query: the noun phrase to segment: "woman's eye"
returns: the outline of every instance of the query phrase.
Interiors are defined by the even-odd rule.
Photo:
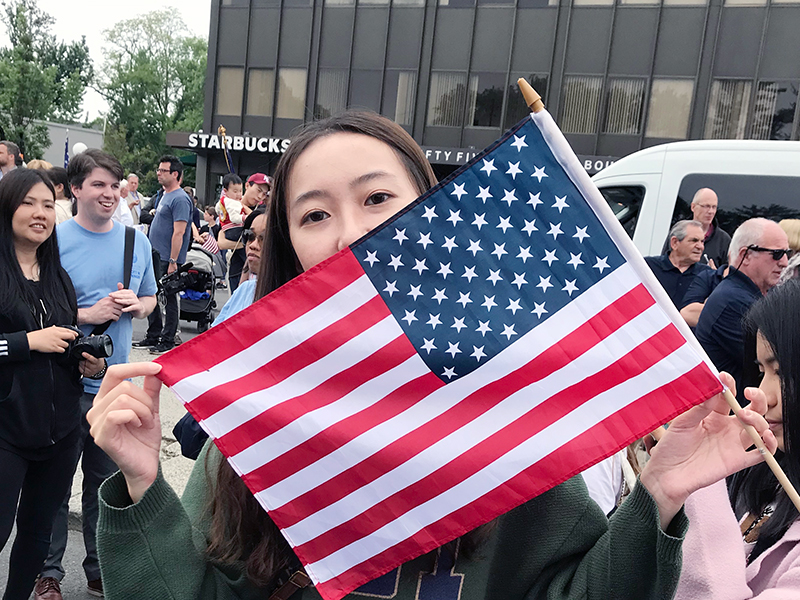
[[[317,211],[313,211],[307,214],[303,219],[303,223],[310,222],[314,223],[322,221],[327,218],[328,215],[324,211],[318,210]]]
[[[366,204],[371,205],[376,205],[381,204],[389,200],[390,196],[386,193],[380,192],[379,193],[375,193],[369,196],[366,201]]]

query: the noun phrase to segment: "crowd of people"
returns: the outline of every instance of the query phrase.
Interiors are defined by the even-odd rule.
[[[74,157],[66,170],[43,164],[14,169],[14,144],[0,141],[0,475],[0,548],[16,527],[4,599],[60,600],[71,479],[80,462],[83,473],[82,507],[88,591],[113,599],[146,598],[315,598],[292,547],[208,438],[188,414],[175,428],[185,454],[197,460],[182,499],[169,487],[160,471],[159,366],[151,362],[127,364],[132,344],[159,354],[175,347],[179,312],[177,294],[165,294],[164,316],[156,300],[159,280],[179,271],[193,242],[220,256],[226,251],[230,298],[214,322],[215,326],[361,237],[437,183],[420,147],[401,127],[373,113],[350,112],[305,126],[294,138],[271,177],[226,175],[221,197],[201,211],[183,183],[183,164],[174,156],[162,156],[157,167],[159,190],[151,199],[140,196],[136,173],[125,174],[113,155],[90,149]],[[735,418],[720,395],[676,418],[653,448],[626,500],[610,511],[593,501],[580,474],[461,539],[401,567],[392,598],[417,598],[419,579],[443,559],[462,579],[455,598],[782,598],[800,594],[800,526],[796,510],[742,432],[745,425],[753,426],[796,486],[800,481],[800,462],[794,459],[800,350],[791,324],[800,307],[800,291],[787,232],[795,225],[751,218],[729,236],[715,220],[718,198],[705,188],[692,200],[693,219],[674,224],[662,255],[645,259],[715,364],[723,371],[722,380],[750,406]],[[146,337],[132,342],[132,318],[149,319]],[[106,335],[113,350],[86,347],[85,337]],[[451,600],[444,587],[435,600]]]

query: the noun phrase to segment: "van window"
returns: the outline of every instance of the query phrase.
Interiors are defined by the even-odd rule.
[[[602,194],[617,218],[631,238],[633,237],[640,209],[645,192],[645,188],[641,186],[615,186],[598,188]]]
[[[697,190],[703,187],[709,187],[718,194],[718,210],[716,216],[719,225],[730,234],[745,220],[755,217],[764,217],[779,221],[785,218],[800,218],[800,177],[748,175],[708,174],[697,174],[686,175],[681,183],[675,208],[672,223],[682,219],[692,218],[690,207],[691,201]]]

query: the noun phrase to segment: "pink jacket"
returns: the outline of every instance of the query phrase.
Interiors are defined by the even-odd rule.
[[[742,600],[754,598],[761,600],[783,600],[800,599],[800,520],[795,521],[780,541],[747,566],[740,528],[729,502],[724,480],[691,494],[685,506],[690,525],[683,547],[683,566],[675,600]]]

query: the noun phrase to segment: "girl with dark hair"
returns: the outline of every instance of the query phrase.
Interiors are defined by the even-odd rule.
[[[0,182],[0,483],[0,549],[9,538],[16,515],[17,532],[12,551],[4,600],[27,599],[47,556],[53,520],[69,488],[78,457],[77,447],[80,414],[81,374],[89,376],[100,371],[104,362],[86,355],[80,363],[66,352],[78,334],[65,326],[77,325],[77,307],[75,293],[68,275],[61,267],[55,230],[55,196],[52,183],[43,171],[20,169],[8,173]]]
[[[720,396],[676,418],[641,476],[641,483],[609,522],[588,495],[581,477],[575,477],[451,543],[398,567],[386,591],[367,584],[347,597],[456,599],[589,598],[639,599],[671,597],[680,567],[680,544],[687,525],[681,506],[687,494],[762,459],[758,453],[746,452],[740,440],[741,426]],[[122,472],[107,480],[102,488],[98,540],[106,597],[112,600],[135,597],[202,599],[275,598],[320,598],[314,588],[291,583],[299,578],[300,562],[276,526],[213,444],[206,444],[180,501],[159,473],[160,426],[158,422],[159,364],[125,364],[110,370],[88,416],[96,442],[112,456]],[[256,293],[258,299],[355,241],[404,207],[436,182],[421,149],[401,127],[372,113],[347,113],[307,127],[292,140],[277,169]],[[776,442],[762,417],[746,409],[742,418],[756,427],[772,451]],[[122,380],[144,375],[144,389]]]
[[[47,170],[47,174],[53,184],[56,198],[56,225],[71,218],[76,215],[75,204],[73,201],[66,170],[62,167],[53,167]]]
[[[762,463],[740,472],[729,479],[727,487],[721,482],[693,494],[686,503],[686,511],[692,523],[685,544],[684,568],[676,599],[740,600],[754,598],[800,598],[800,516],[766,464]],[[792,324],[800,311],[800,280],[791,280],[775,288],[751,307],[746,319],[748,329],[755,335],[757,362],[763,376],[759,388],[747,388],[744,395],[752,401],[767,401],[766,419],[777,440],[776,458],[795,487],[800,485],[800,337]]]

